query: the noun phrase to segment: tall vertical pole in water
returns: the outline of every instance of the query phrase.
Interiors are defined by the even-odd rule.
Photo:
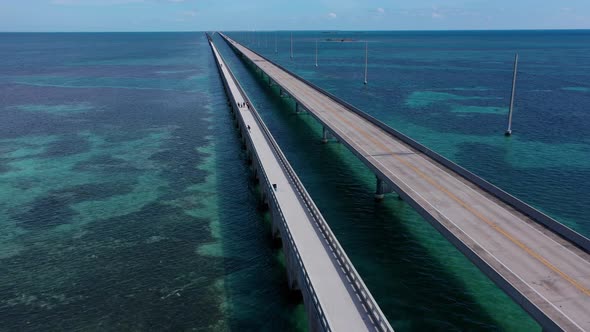
[[[367,80],[368,64],[368,42],[365,42],[365,68],[364,83],[365,85],[369,82]]]
[[[514,103],[516,84],[517,73],[518,61],[518,53],[516,53],[515,58],[514,65],[514,69],[512,85],[511,97],[510,104],[508,122],[508,127],[505,133],[505,136],[510,136],[512,133],[511,126]]]
[[[291,31],[290,38],[290,58],[293,59],[293,34]]]
[[[318,41],[316,38],[315,53],[315,67],[318,67]]]

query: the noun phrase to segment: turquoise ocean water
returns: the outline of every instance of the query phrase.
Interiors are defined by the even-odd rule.
[[[299,296],[288,291],[280,248],[270,237],[268,216],[258,209],[256,186],[249,173],[204,33],[100,34],[0,34],[0,268],[0,330],[233,330],[274,331],[305,330],[306,322]],[[590,189],[590,31],[533,31],[529,32],[294,32],[294,60],[288,58],[289,33],[234,32],[229,34],[558,219],[589,237]],[[292,103],[264,84],[217,36],[216,42],[396,330],[401,331],[446,330],[531,331],[540,327],[408,206],[391,196],[379,204],[373,201],[374,178],[354,156],[338,143],[320,144],[320,126],[309,116],[295,114]],[[513,56],[516,50],[521,55],[513,138],[504,138]],[[369,42],[369,85],[363,86],[364,42]],[[314,66],[315,40],[319,46],[319,68]],[[332,42],[337,38],[349,38],[356,42]]]

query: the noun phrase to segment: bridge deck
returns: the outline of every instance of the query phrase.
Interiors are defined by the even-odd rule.
[[[274,192],[277,202],[298,250],[304,265],[331,330],[336,331],[374,331],[379,330],[371,320],[359,297],[335,256],[334,250],[326,241],[309,210],[303,202],[300,195],[286,171],[283,167],[275,151],[265,135],[262,127],[255,118],[254,114],[246,107],[241,107],[238,114],[250,128],[247,133],[251,138],[255,151],[268,178],[277,188]],[[213,52],[220,64],[220,69],[226,80],[236,103],[243,103],[247,101],[247,97],[242,93],[215,46],[211,43]],[[393,331],[385,319],[380,327],[386,330]]]
[[[263,71],[278,85],[311,113],[368,165],[392,184],[397,192],[413,206],[482,270],[520,304],[548,330],[590,330],[590,255],[553,233],[444,166],[411,147],[335,100],[228,37],[224,36],[230,44]]]

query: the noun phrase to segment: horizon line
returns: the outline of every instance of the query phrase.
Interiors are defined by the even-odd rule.
[[[292,30],[286,29],[269,29],[255,30],[251,29],[245,30],[222,30],[218,29],[208,30],[148,30],[126,31],[122,30],[104,31],[20,31],[0,31],[0,34],[11,33],[199,33],[223,31],[232,32],[288,32],[464,32],[475,31],[479,32],[488,31],[492,32],[495,31],[590,31],[590,28],[525,28],[511,29],[507,28],[505,29],[428,29],[402,29],[394,30],[368,29],[364,30],[342,29],[296,29]]]

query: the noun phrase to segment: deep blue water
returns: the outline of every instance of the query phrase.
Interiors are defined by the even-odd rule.
[[[256,186],[249,172],[204,33],[0,34],[0,312],[1,330],[221,330],[284,331],[305,329],[306,323],[299,297],[288,291],[280,248],[271,240],[268,216],[258,209]],[[274,54],[274,33],[233,32],[232,36],[441,153],[584,234],[590,236],[590,185],[590,31],[505,32],[294,32],[294,60],[288,57],[289,32],[276,33],[278,54]],[[536,323],[403,202],[389,196],[382,204],[373,202],[373,176],[341,144],[319,144],[321,128],[310,116],[295,114],[292,103],[267,86],[216,36],[216,42],[396,330],[401,331],[448,330],[538,330]],[[520,59],[513,138],[503,138],[511,80],[513,55],[518,50]],[[368,86],[363,86],[364,42],[327,42],[328,37],[368,41],[369,57]],[[314,66],[315,40],[319,45],[319,68]]]

